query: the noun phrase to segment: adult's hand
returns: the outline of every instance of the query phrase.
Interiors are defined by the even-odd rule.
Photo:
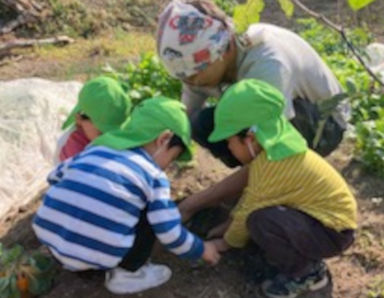
[[[210,230],[207,234],[207,239],[220,238],[223,236],[230,225],[232,221],[232,220],[230,217],[229,219],[222,223],[216,226]]]
[[[248,182],[248,173],[249,171],[247,166],[241,167],[241,169],[227,177],[218,183],[200,192],[194,194],[188,197],[179,204],[178,206],[184,222],[188,221],[195,213],[199,211],[210,207],[214,207],[218,206],[221,202],[229,202],[234,203],[241,197],[242,193]]]

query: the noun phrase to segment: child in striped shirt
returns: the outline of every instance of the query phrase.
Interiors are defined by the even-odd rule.
[[[55,162],[58,163],[79,153],[84,150],[86,146],[101,134],[111,130],[117,129],[127,118],[131,111],[131,100],[120,84],[116,80],[104,76],[100,76],[86,82],[80,91],[77,103],[64,123],[62,128],[66,130],[58,141],[58,145],[56,151]]]
[[[219,102],[215,110],[214,121],[214,130],[208,140],[212,142],[227,140],[229,150],[244,166],[247,176],[242,183],[247,182],[240,200],[232,212],[231,219],[213,234],[220,237],[220,229],[224,237],[215,241],[219,251],[225,251],[231,247],[240,248],[245,246],[249,240],[260,248],[269,264],[274,265],[280,273],[274,278],[266,281],[261,285],[265,295],[274,298],[294,298],[304,291],[321,289],[328,283],[327,270],[323,259],[339,255],[353,243],[354,231],[357,227],[356,220],[357,209],[355,200],[346,183],[339,173],[319,155],[308,148],[305,140],[283,115],[285,99],[277,89],[264,82],[250,79],[239,82],[228,89]],[[198,204],[200,200],[194,200],[187,198],[192,204]]]
[[[182,226],[179,212],[177,207],[170,197],[170,183],[163,170],[175,159],[189,160],[191,156],[190,139],[190,128],[183,104],[175,100],[160,97],[146,100],[136,107],[129,121],[119,129],[106,133],[99,137],[84,151],[60,164],[49,176],[48,180],[51,185],[45,195],[43,204],[38,210],[33,222],[33,228],[39,240],[46,245],[58,261],[67,269],[74,271],[82,271],[92,269],[106,271],[105,285],[112,292],[117,294],[136,293],[165,283],[171,277],[171,271],[167,266],[148,263],[148,261],[156,237],[167,249],[183,258],[196,259],[201,258],[211,264],[216,264],[220,256],[213,242],[204,242]]]

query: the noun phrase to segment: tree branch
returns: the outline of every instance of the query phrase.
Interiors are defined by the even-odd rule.
[[[74,41],[73,39],[68,37],[69,36],[58,36],[56,37],[41,39],[14,40],[6,43],[0,44],[0,57],[5,55],[9,53],[12,49],[17,48],[30,47],[38,45],[53,44],[64,44],[73,43]]]
[[[39,16],[41,11],[42,11],[42,6],[34,1],[32,0],[0,0],[4,5],[17,12],[17,13],[26,15],[27,14],[37,17]]]
[[[363,59],[359,54],[357,50],[350,40],[348,38],[345,31],[342,26],[339,25],[334,23],[323,15],[316,12],[310,9],[298,0],[292,0],[292,2],[306,13],[315,18],[321,21],[329,27],[339,33],[349,49],[350,49],[352,53],[357,59],[360,63],[373,79],[377,82],[383,87],[384,87],[384,83],[367,65]]]
[[[39,4],[32,0],[0,0],[0,5],[3,5],[16,12],[19,16],[14,20],[10,21],[2,27],[0,29],[0,35],[10,33],[16,28],[22,25],[36,21],[43,17],[43,5]]]
[[[29,18],[23,15],[19,15],[15,20],[10,21],[0,28],[0,35],[9,33],[13,31],[14,29],[31,21],[31,18]]]
[[[22,58],[23,60],[23,56],[21,55],[16,55],[18,56],[11,57],[8,59],[0,60],[0,67],[7,65],[11,63],[17,62],[21,60]]]

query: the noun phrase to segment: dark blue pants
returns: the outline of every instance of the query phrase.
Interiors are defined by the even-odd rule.
[[[261,209],[251,213],[247,220],[247,226],[251,239],[263,252],[268,263],[277,267],[280,272],[293,277],[299,277],[309,272],[314,264],[324,259],[339,255],[353,243],[354,239],[354,230],[348,230],[339,232],[325,226],[318,220],[298,210],[286,207],[279,206]]]
[[[156,237],[147,219],[147,210],[142,211],[140,219],[136,227],[136,236],[134,244],[127,255],[123,259],[119,266],[129,271],[133,272],[137,270],[141,267],[147,262],[151,255],[156,238]]]

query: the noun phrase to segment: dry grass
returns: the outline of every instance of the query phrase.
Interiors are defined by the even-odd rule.
[[[36,48],[35,53],[41,58],[48,59],[73,61],[73,60],[98,56],[102,56],[116,58],[131,57],[136,56],[145,51],[150,51],[154,49],[154,39],[150,34],[141,32],[135,32],[127,33],[120,30],[115,31],[115,32],[102,35],[94,39],[79,39],[73,44],[69,46],[63,47],[48,46]]]
[[[40,77],[52,79],[64,79],[68,80],[77,79],[84,80],[100,72],[107,63],[117,68],[123,67],[128,61],[138,57],[141,53],[155,50],[155,43],[152,35],[145,32],[126,32],[120,29],[113,30],[115,31],[106,32],[96,38],[90,39],[84,39],[80,38],[76,39],[75,43],[64,47],[50,46],[36,47],[32,49],[18,50],[15,54],[22,55],[23,59],[0,68],[0,80],[6,80],[23,77]]]

